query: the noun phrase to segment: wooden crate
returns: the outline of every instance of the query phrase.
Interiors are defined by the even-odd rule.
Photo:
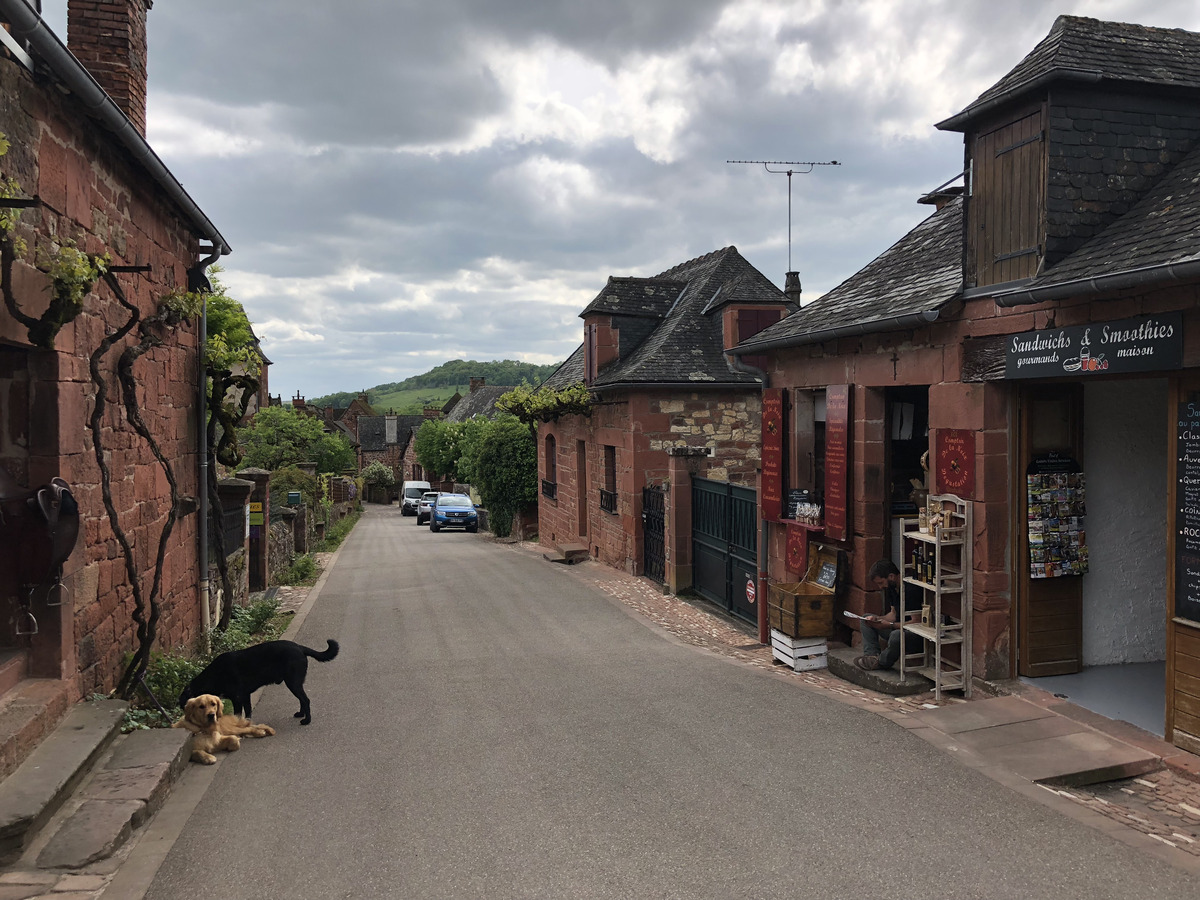
[[[804,638],[794,639],[779,631],[771,630],[771,642],[774,659],[784,663],[798,672],[827,667],[828,647],[825,639]]]
[[[769,583],[768,615],[770,627],[792,638],[827,638],[832,632],[834,593],[817,585],[804,582],[794,583]]]
[[[805,578],[798,582],[771,582],[768,586],[768,618],[770,627],[792,638],[828,638],[833,632],[833,608],[835,596],[838,555],[836,550],[814,543],[809,543]],[[823,573],[834,576],[824,579],[826,583],[817,583]]]

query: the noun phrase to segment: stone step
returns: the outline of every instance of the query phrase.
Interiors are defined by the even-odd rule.
[[[565,557],[567,562],[571,564],[590,558],[590,551],[588,546],[580,544],[564,544],[557,547],[558,551]]]
[[[0,780],[7,778],[22,764],[38,745],[59,723],[69,708],[70,686],[67,682],[53,679],[25,679],[18,682],[14,687],[0,695]]]
[[[0,864],[6,864],[18,858],[36,834],[59,808],[117,734],[128,703],[121,701],[102,700],[79,703],[70,708],[57,726],[27,756],[18,768],[0,784]],[[24,711],[20,702],[10,702],[0,719],[20,717]],[[26,695],[39,688],[46,693],[60,682],[34,686],[25,681]]]
[[[25,676],[28,670],[28,653],[23,649],[2,649],[0,653],[0,696],[14,689]]]
[[[913,672],[906,673],[906,678],[902,681],[898,670],[864,670],[855,665],[854,659],[862,654],[861,650],[846,647],[836,648],[831,647],[828,652],[827,666],[831,673],[858,686],[894,696],[906,696],[922,693],[933,689],[933,681]]]
[[[36,867],[44,869],[77,869],[110,856],[147,820],[163,805],[174,783],[187,767],[190,753],[190,735],[185,729],[158,729],[138,730],[117,738],[111,756],[101,762],[90,779],[84,782],[74,798],[77,802],[36,857]]]

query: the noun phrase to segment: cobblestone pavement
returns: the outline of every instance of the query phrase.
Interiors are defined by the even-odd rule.
[[[859,687],[834,676],[825,669],[796,673],[773,660],[770,648],[758,642],[756,628],[728,617],[706,601],[665,594],[652,582],[591,562],[572,567],[572,571],[682,641],[793,678],[808,688],[889,713],[909,714],[913,711],[969,701],[948,697],[937,703],[932,692],[905,697],[894,697]],[[1192,856],[1200,857],[1200,782],[1181,772],[1168,768],[1142,777],[1080,788],[1042,787],[1123,825],[1150,836]],[[510,545],[525,552],[543,552],[537,545]]]

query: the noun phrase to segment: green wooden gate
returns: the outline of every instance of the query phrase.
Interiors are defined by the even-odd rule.
[[[693,586],[698,593],[721,606],[732,614],[750,621],[757,621],[757,607],[747,596],[747,585],[757,585],[757,540],[758,524],[756,491],[731,484],[701,479],[692,479]]]

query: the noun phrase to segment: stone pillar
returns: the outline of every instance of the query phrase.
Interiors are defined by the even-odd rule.
[[[295,508],[296,515],[293,521],[295,552],[302,555],[309,553],[309,511],[306,505],[302,504]]]
[[[265,590],[269,582],[269,525],[270,503],[269,492],[270,472],[263,469],[249,468],[240,471],[238,475],[255,483],[250,498],[250,529],[248,558],[249,588],[252,593]]]
[[[693,583],[692,534],[692,471],[696,464],[695,460],[707,455],[707,447],[673,447],[668,450],[668,473],[669,483],[665,521],[665,582],[672,594],[691,587]]]

